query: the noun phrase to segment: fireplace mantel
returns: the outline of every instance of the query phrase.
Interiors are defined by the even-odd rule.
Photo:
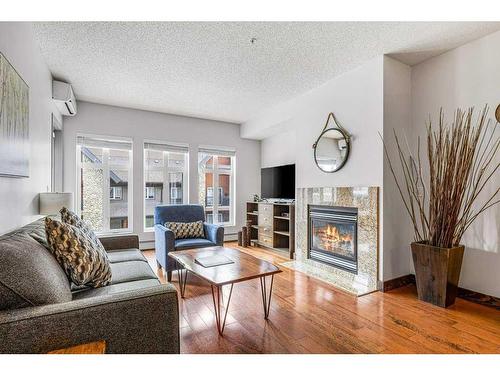
[[[377,290],[378,270],[378,235],[379,231],[378,208],[378,187],[325,187],[321,188],[297,188],[295,232],[296,230],[296,260],[283,264],[286,266],[320,279],[348,292],[358,295],[362,295]],[[357,255],[357,268],[355,273],[314,259],[310,259],[308,242],[309,208],[318,206],[355,208],[357,213]]]

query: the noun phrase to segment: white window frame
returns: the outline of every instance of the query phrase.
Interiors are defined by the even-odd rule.
[[[156,195],[155,188],[154,186],[146,186],[145,189],[145,199],[148,200],[154,200]]]
[[[189,191],[187,187],[189,179],[189,169],[187,164],[188,154],[185,154],[185,168],[173,167],[166,167],[166,171],[164,177],[164,184],[166,192],[166,197],[168,203],[163,204],[172,204],[171,201],[172,197],[171,193],[169,175],[171,173],[182,173],[183,197],[182,204],[187,204],[189,200],[188,197]]]
[[[218,154],[215,148],[213,152],[209,152],[202,150],[198,150],[198,161],[200,152],[201,153],[209,155],[213,158],[212,167],[204,165],[198,165],[199,173],[205,174],[208,173],[212,173],[213,181],[212,191],[220,192],[213,195],[213,205],[209,206],[212,213],[213,221],[214,224],[220,224],[226,227],[230,227],[235,225],[235,203],[236,191],[235,187],[236,175],[236,155],[227,155],[223,153]],[[220,206],[220,193],[222,187],[219,187],[219,175],[229,175],[229,188],[230,206]],[[218,157],[229,157],[231,160],[231,168],[219,168],[218,161]],[[229,222],[221,222],[222,215],[219,210],[229,211]],[[206,212],[206,202],[202,203]],[[198,185],[201,177],[199,175]]]
[[[109,199],[114,200],[122,200],[123,194],[123,187],[121,186],[111,186],[110,189]],[[112,194],[110,193],[113,192]]]
[[[170,187],[169,191],[170,193],[170,199],[172,199],[172,198],[176,200],[178,199],[178,193],[179,189],[176,187]],[[184,200],[184,194],[183,196],[183,202]]]
[[[212,205],[211,203],[211,205],[206,204],[208,205],[205,206],[212,207],[214,206],[214,201],[213,186],[211,187],[207,187],[206,194],[206,202],[204,203],[207,203],[210,197]]]
[[[93,138],[107,141],[124,142],[130,143],[131,147],[129,151],[129,170],[127,192],[127,216],[128,228],[114,229],[110,229],[110,181],[109,152],[110,148],[102,147],[103,153],[101,166],[95,169],[103,169],[104,178],[103,191],[104,201],[102,209],[104,228],[100,231],[95,231],[97,235],[120,234],[133,233],[133,142],[130,138],[107,136],[92,134],[83,134],[77,133],[77,139],[80,137],[89,138]],[[76,146],[76,179],[77,193],[75,198],[76,202],[76,213],[81,217],[81,206],[82,202],[80,201],[81,193],[81,178],[80,169],[82,168],[81,157],[81,146],[77,141]],[[92,168],[90,165],[86,168]]]
[[[163,186],[162,200],[161,204],[169,204],[171,197],[169,173],[182,173],[182,178],[183,204],[187,204],[189,201],[189,149],[187,145],[181,145],[186,148],[186,151],[169,151],[157,150],[163,152],[163,180],[162,178]],[[143,168],[144,172],[143,179],[143,186],[146,187],[147,178],[146,157],[148,149],[145,147],[146,143],[150,143],[167,146],[173,144],[168,142],[163,143],[156,140],[151,142],[146,140],[143,144]],[[184,166],[169,166],[169,153],[180,154],[184,154]],[[144,232],[150,232],[154,231],[154,227],[146,227],[146,198],[143,201],[143,227]],[[154,151],[154,148],[150,149]]]

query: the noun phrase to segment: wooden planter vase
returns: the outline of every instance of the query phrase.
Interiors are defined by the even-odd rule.
[[[464,251],[464,245],[452,248],[443,248],[431,246],[424,243],[415,242],[411,244],[411,249],[415,271],[417,291],[419,299],[441,307],[447,307],[454,304],[457,293],[459,279]]]

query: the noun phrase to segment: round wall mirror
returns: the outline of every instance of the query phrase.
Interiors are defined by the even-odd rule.
[[[349,156],[350,148],[349,136],[347,134],[343,129],[335,128],[331,128],[323,131],[316,142],[314,149],[314,160],[319,169],[324,172],[331,173],[338,171],[344,166]]]

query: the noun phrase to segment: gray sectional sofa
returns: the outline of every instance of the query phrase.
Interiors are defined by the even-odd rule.
[[[112,285],[96,289],[76,287],[69,282],[64,272],[47,248],[43,219],[40,219],[20,229],[0,237],[0,353],[45,353],[54,350],[105,339],[107,353],[179,353],[179,317],[177,292],[173,285],[162,285],[140,251],[137,236],[125,236],[104,238],[100,239],[108,253],[112,270]]]

